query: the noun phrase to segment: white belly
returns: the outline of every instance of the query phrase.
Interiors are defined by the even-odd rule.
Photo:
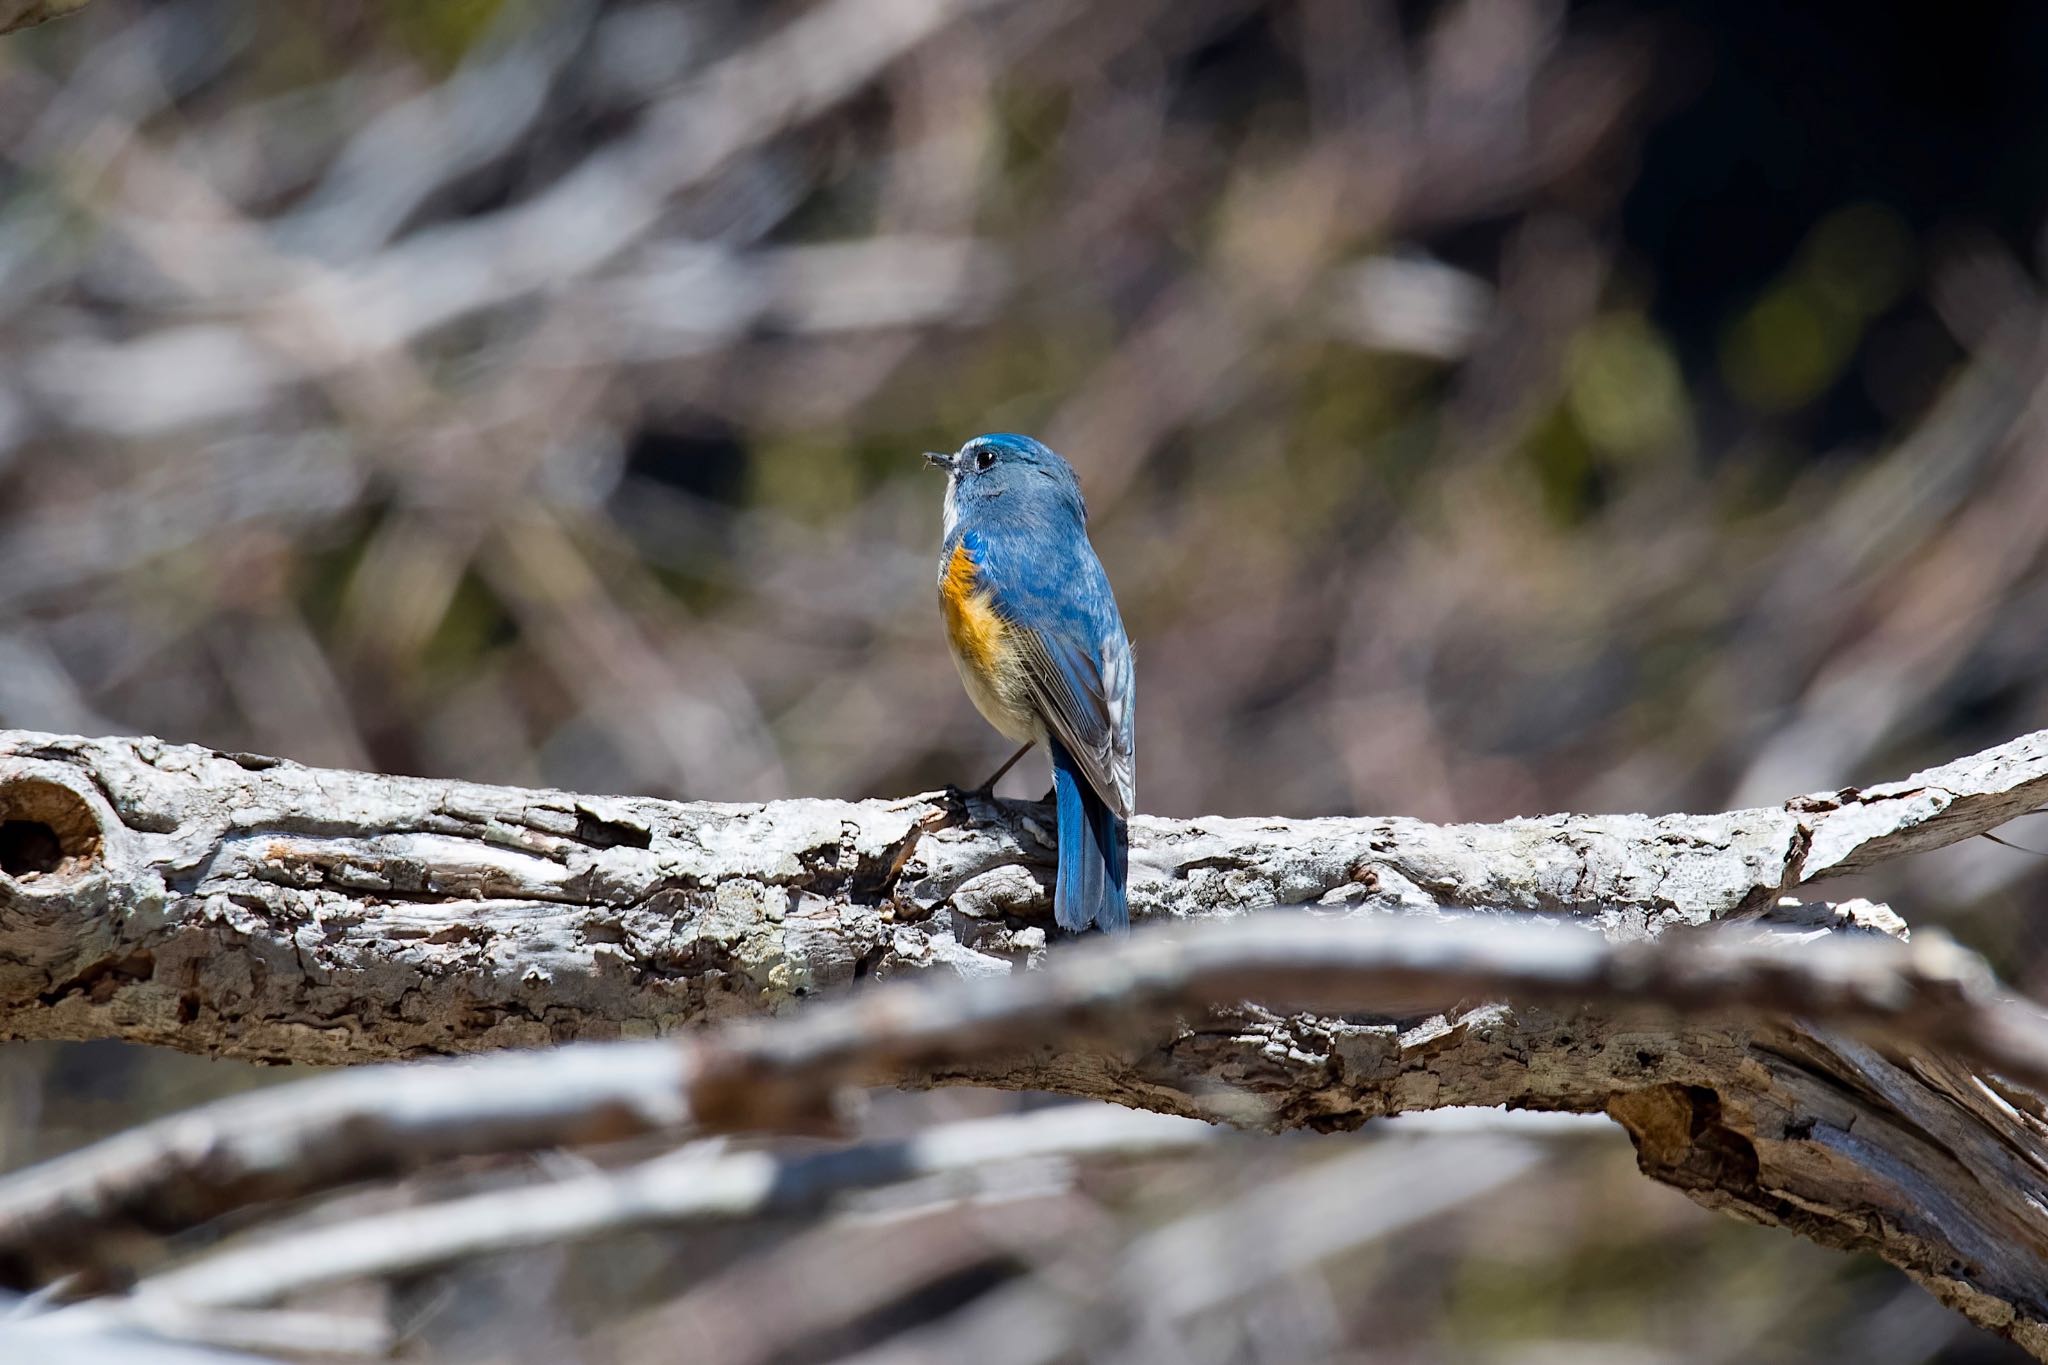
[[[1047,732],[1036,711],[1030,704],[1021,684],[1007,686],[1001,679],[991,677],[974,667],[956,650],[950,650],[966,691],[978,711],[995,729],[1014,742],[1043,742]]]

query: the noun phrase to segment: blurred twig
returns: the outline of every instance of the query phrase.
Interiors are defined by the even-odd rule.
[[[272,1238],[192,1262],[140,1282],[128,1301],[199,1307],[249,1307],[276,1301],[303,1290],[354,1279],[413,1273],[453,1261],[525,1246],[545,1245],[653,1224],[682,1224],[819,1212],[850,1191],[939,1178],[962,1198],[1019,1162],[1145,1157],[1183,1152],[1213,1141],[1218,1130],[1192,1119],[1083,1105],[941,1126],[896,1141],[810,1154],[681,1150],[631,1167],[441,1202]]]
[[[862,1365],[937,1365],[971,1356],[984,1365],[1046,1365],[1073,1358],[1115,1331],[1115,1305],[1134,1305],[1133,1344],[1170,1348],[1188,1320],[1242,1303],[1346,1250],[1372,1243],[1448,1214],[1531,1174],[1544,1157],[1540,1146],[1507,1138],[1464,1136],[1429,1145],[1389,1144],[1346,1153],[1252,1188],[1244,1194],[1137,1237],[1119,1250],[1115,1266],[1056,1265],[1032,1280],[1009,1286],[940,1322],[851,1357]]]
[[[0,0],[0,35],[49,21],[80,10],[89,0]]]

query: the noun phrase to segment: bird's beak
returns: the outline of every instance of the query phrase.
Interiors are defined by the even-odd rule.
[[[955,469],[956,455],[952,453],[932,452],[926,452],[924,457],[928,465],[946,470],[950,472]]]

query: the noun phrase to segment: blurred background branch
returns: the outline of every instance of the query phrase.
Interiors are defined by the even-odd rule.
[[[83,7],[87,0],[0,0],[0,35],[45,22],[75,12]]]

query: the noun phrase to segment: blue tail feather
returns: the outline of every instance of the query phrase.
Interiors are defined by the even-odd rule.
[[[1096,925],[1108,933],[1124,933],[1128,929],[1127,882],[1127,844],[1125,823],[1097,796],[1076,762],[1056,737],[1049,740],[1053,772],[1057,818],[1058,870],[1055,894],[1055,918],[1060,927],[1074,932]]]
[[[1094,800],[1094,814],[1099,823],[1100,842],[1107,874],[1103,898],[1098,908],[1097,925],[1106,933],[1122,935],[1128,931],[1128,905],[1126,891],[1128,860],[1127,823],[1099,800]]]

